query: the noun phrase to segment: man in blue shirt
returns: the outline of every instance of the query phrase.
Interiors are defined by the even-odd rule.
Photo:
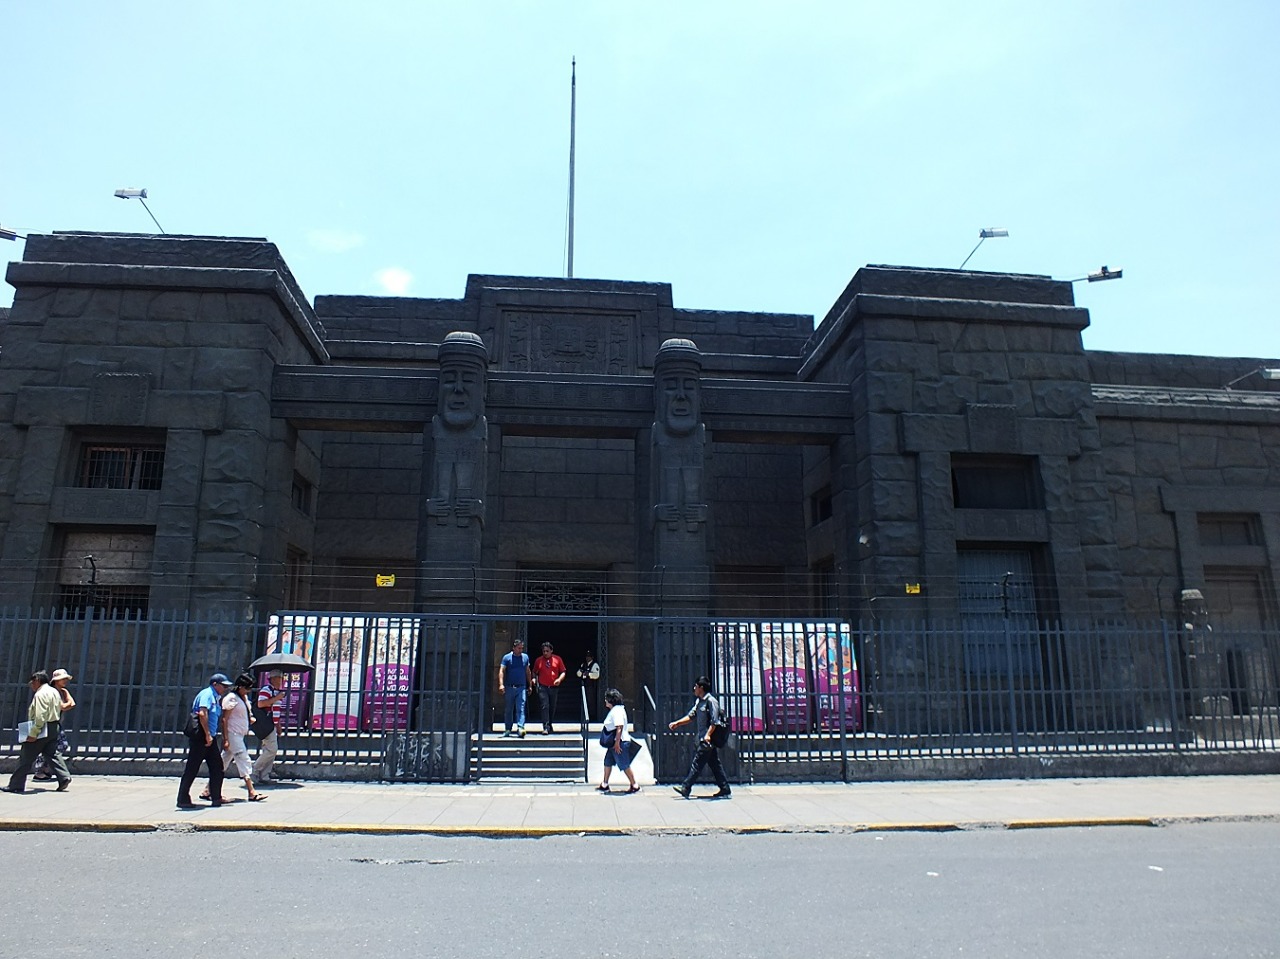
[[[206,764],[209,772],[209,792],[212,807],[221,806],[222,787],[224,770],[221,758],[222,741],[220,730],[223,698],[232,685],[226,674],[216,673],[211,677],[210,684],[195,697],[190,713],[198,719],[198,728],[189,741],[189,751],[177,798],[177,807],[181,809],[200,808],[192,801],[190,790],[202,763]]]
[[[526,700],[531,674],[529,657],[524,652],[524,642],[517,638],[513,644],[513,650],[502,658],[498,672],[498,689],[504,696],[504,737],[512,737],[513,718],[519,738],[525,738]]]

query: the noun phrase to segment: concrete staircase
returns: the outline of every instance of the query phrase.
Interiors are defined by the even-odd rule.
[[[572,733],[562,732],[547,735],[539,731],[528,731],[524,739],[503,737],[500,725],[496,730],[485,735],[482,750],[478,738],[473,741],[473,748],[479,752],[474,758],[473,768],[479,769],[479,777],[482,781],[513,780],[536,782],[580,782],[584,780],[584,767],[581,734],[575,729]]]

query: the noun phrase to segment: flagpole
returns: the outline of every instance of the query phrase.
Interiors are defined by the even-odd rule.
[[[571,60],[571,114],[569,168],[568,221],[567,256],[567,278],[573,278],[574,226],[575,153],[576,123],[576,56]]]

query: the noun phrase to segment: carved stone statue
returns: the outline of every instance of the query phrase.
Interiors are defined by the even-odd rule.
[[[475,333],[453,331],[445,337],[439,349],[440,372],[438,410],[432,421],[434,453],[430,492],[426,505],[427,516],[435,517],[438,524],[466,527],[474,521],[483,526],[488,434],[485,412],[485,397],[488,354],[482,339]]]
[[[675,338],[663,342],[655,359],[655,402],[657,418],[653,428],[653,521],[671,531],[701,532],[708,514],[703,488],[705,429],[701,421],[699,386],[701,366],[700,352],[691,340]]]

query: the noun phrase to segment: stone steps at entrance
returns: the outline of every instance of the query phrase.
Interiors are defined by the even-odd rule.
[[[500,727],[496,732],[485,735],[477,765],[480,780],[515,779],[524,781],[569,782],[582,781],[584,774],[582,740],[580,732],[547,734],[529,731],[524,739],[503,737]]]

